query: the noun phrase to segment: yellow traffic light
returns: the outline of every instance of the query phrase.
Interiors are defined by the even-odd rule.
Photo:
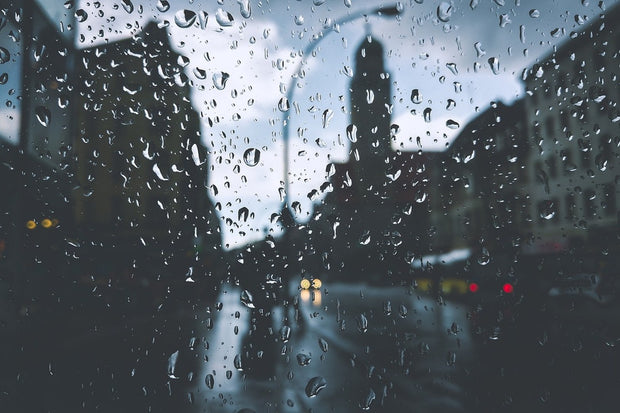
[[[37,225],[35,221],[33,220],[28,220],[26,223],[26,225],[27,229],[31,230],[35,229]]]
[[[52,225],[52,221],[50,219],[46,218],[41,221],[41,223],[42,227],[46,228],[50,228]]]

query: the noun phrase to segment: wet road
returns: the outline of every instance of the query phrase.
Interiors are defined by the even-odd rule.
[[[620,303],[599,309],[599,315],[576,320],[575,314],[594,314],[594,310],[578,312],[571,305],[566,313],[532,307],[529,314],[521,310],[518,324],[500,340],[483,342],[472,331],[471,308],[457,301],[439,301],[405,287],[371,287],[358,284],[325,285],[320,291],[297,291],[298,305],[272,308],[269,316],[243,297],[240,287],[225,284],[213,300],[140,314],[121,312],[91,320],[92,314],[82,314],[80,322],[68,318],[60,320],[73,326],[72,333],[60,333],[58,321],[43,317],[31,334],[19,337],[17,351],[2,371],[3,412],[303,412],[414,411],[418,412],[533,411],[613,411],[615,390],[620,386],[618,347],[620,336],[605,323],[601,314],[620,314]]]

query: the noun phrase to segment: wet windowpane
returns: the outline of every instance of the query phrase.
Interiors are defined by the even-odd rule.
[[[97,1],[0,0],[0,342],[0,410],[26,412],[313,412],[317,411],[574,412],[616,411],[615,391],[620,383],[619,219],[616,163],[619,141],[619,1],[476,0],[379,2],[368,0],[258,1],[133,0]]]

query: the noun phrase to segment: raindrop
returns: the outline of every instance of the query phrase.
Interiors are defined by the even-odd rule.
[[[327,382],[324,378],[320,376],[316,376],[309,380],[305,388],[306,397],[311,398],[317,396],[318,393],[327,386]]]
[[[188,57],[181,55],[179,55],[177,59],[177,64],[181,67],[185,67],[190,63],[190,59]]]
[[[227,370],[226,373],[226,377],[229,381],[232,377],[232,372],[231,370]]]
[[[411,93],[411,101],[415,104],[420,104],[422,101],[422,95],[419,90],[420,89],[413,89]]]
[[[500,6],[504,6],[505,4],[505,0],[494,0],[494,2]]]
[[[368,329],[368,321],[365,315],[362,312],[357,319],[357,323],[358,329],[361,333],[366,333]]]
[[[496,58],[496,57],[492,57],[488,59],[488,62],[494,74],[497,75],[499,72],[499,59]]]
[[[430,123],[431,121],[431,108],[428,107],[424,109],[423,114],[423,115],[425,122]]]
[[[75,16],[78,22],[84,22],[88,17],[88,13],[83,9],[79,9],[75,12]]]
[[[313,4],[316,6],[319,6],[325,3],[326,0],[313,0]]]
[[[51,119],[51,115],[49,110],[47,107],[43,106],[37,106],[35,109],[35,114],[37,119],[42,126],[47,127],[49,124]]]
[[[318,343],[320,347],[323,352],[327,352],[328,350],[328,345],[327,341],[323,338],[322,337],[318,339]]]
[[[447,101],[446,110],[451,110],[455,108],[456,104],[456,102],[452,99],[448,99]]]
[[[529,16],[532,18],[536,18],[540,17],[540,14],[539,10],[535,9],[531,9],[529,12]]]
[[[408,310],[406,306],[403,304],[402,303],[399,307],[399,314],[401,318],[406,318],[408,314]]]
[[[215,72],[212,78],[214,86],[219,90],[223,90],[225,88],[227,81],[228,80],[230,76],[228,73],[224,72]]]
[[[454,75],[457,75],[458,73],[457,65],[454,63],[447,63],[446,66]]]
[[[199,11],[198,16],[201,29],[206,29],[208,21],[208,13],[204,11]]]
[[[176,379],[180,378],[176,375],[176,365],[179,353],[179,351],[177,350],[169,356],[167,369],[168,377],[172,379]]]
[[[546,201],[543,205],[540,211],[540,217],[546,220],[550,220],[554,218],[555,217],[556,211],[555,204],[551,201]]]
[[[295,16],[294,19],[296,25],[300,25],[299,26],[304,24],[304,17],[301,15],[297,15],[299,16]]]
[[[238,220],[241,221],[247,222],[247,221],[249,214],[249,209],[246,207],[241,207],[238,211]]]
[[[186,28],[191,26],[195,22],[196,18],[196,13],[193,11],[187,9],[183,9],[178,11],[175,15],[174,20],[178,27],[182,28]]]
[[[352,124],[349,124],[346,129],[346,135],[350,142],[354,143],[357,142],[357,129],[356,125]]]
[[[255,308],[255,304],[253,302],[253,297],[251,293],[247,290],[243,290],[240,297],[241,302],[247,307],[252,309]]]
[[[361,237],[359,241],[360,244],[363,245],[367,245],[370,243],[371,239],[371,235],[369,231],[365,231],[365,232]]]
[[[282,97],[279,101],[278,104],[278,108],[281,112],[285,112],[289,110],[290,109],[290,105],[289,101],[286,97]]]
[[[251,8],[250,1],[248,0],[237,0],[237,1],[240,6],[240,14],[246,19],[251,17]]]
[[[362,410],[369,410],[373,401],[375,400],[376,396],[376,395],[372,388],[370,388],[368,392],[360,403],[359,405]]]
[[[474,45],[475,51],[476,49],[477,57],[479,58],[485,55],[486,53],[482,48],[482,46],[480,42],[476,42]]]
[[[353,77],[353,71],[351,67],[346,65],[343,68],[344,74],[349,77]]]
[[[127,13],[131,14],[134,10],[134,6],[131,0],[121,0],[122,7],[124,8]]]
[[[240,354],[237,354],[234,358],[233,363],[235,368],[239,371],[243,371],[243,366],[242,359]]]
[[[454,9],[453,5],[447,2],[441,2],[439,6],[437,8],[437,16],[440,21],[444,22],[448,22],[454,10]]]
[[[169,2],[166,0],[158,0],[156,6],[158,10],[159,11],[163,13],[169,10],[170,6]]]
[[[291,332],[291,328],[289,326],[285,325],[280,329],[280,340],[285,343],[289,341]]]
[[[368,104],[372,104],[374,100],[374,93],[372,90],[368,89],[366,91],[366,99]]]
[[[170,178],[164,177],[158,165],[155,163],[152,168],[153,171],[158,178],[163,181],[168,181],[169,179]]]
[[[301,353],[300,353],[296,355],[297,363],[301,366],[307,366],[309,365],[311,361],[311,357],[305,354]]]
[[[482,251],[480,251],[480,255],[478,257],[478,264],[483,265],[487,265],[490,261],[491,263],[491,254],[489,254],[489,250],[484,247],[482,247]]]
[[[508,14],[501,14],[500,16],[500,20],[499,25],[502,29],[504,27],[508,24],[511,23],[511,20]]]
[[[446,126],[451,129],[457,129],[460,127],[459,123],[451,119],[448,119],[446,122]]]
[[[392,313],[392,306],[390,301],[388,300],[383,303],[383,309],[384,313],[386,316],[390,316]]]
[[[232,15],[228,12],[223,10],[220,7],[216,12],[216,20],[220,26],[225,27],[229,27],[233,25],[234,19]]]
[[[327,109],[323,112],[322,117],[322,124],[323,128],[326,128],[329,124],[329,123],[333,116],[333,112],[331,109]]]
[[[0,76],[0,84],[6,84],[8,80],[8,74],[6,73],[2,73]]]
[[[255,166],[259,163],[260,159],[260,150],[259,150],[255,148],[249,148],[244,152],[243,157],[245,164],[251,167]]]
[[[207,74],[206,70],[202,69],[196,66],[193,70],[193,74],[195,75],[197,79],[203,80],[206,79]],[[217,74],[214,74],[213,79],[215,87],[219,89],[220,90],[224,89],[223,88],[222,86],[222,89],[218,88],[219,84],[215,79]],[[225,82],[222,83],[225,84]]]

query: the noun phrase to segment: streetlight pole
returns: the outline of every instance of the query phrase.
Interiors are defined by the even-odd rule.
[[[363,17],[374,16],[394,18],[402,14],[402,6],[398,4],[367,10],[348,15],[340,18],[331,24],[327,31],[318,33],[308,45],[304,48],[302,56],[288,85],[286,98],[289,104],[289,112],[293,106],[292,101],[297,80],[305,63],[306,58],[318,45],[325,37],[325,35],[337,30],[339,26]],[[290,216],[289,193],[289,176],[290,136],[290,114],[283,120],[282,131],[284,146],[284,204],[282,214],[287,214],[287,217],[283,216],[282,219],[285,226],[291,223],[292,217]],[[285,227],[286,235],[289,231]]]

